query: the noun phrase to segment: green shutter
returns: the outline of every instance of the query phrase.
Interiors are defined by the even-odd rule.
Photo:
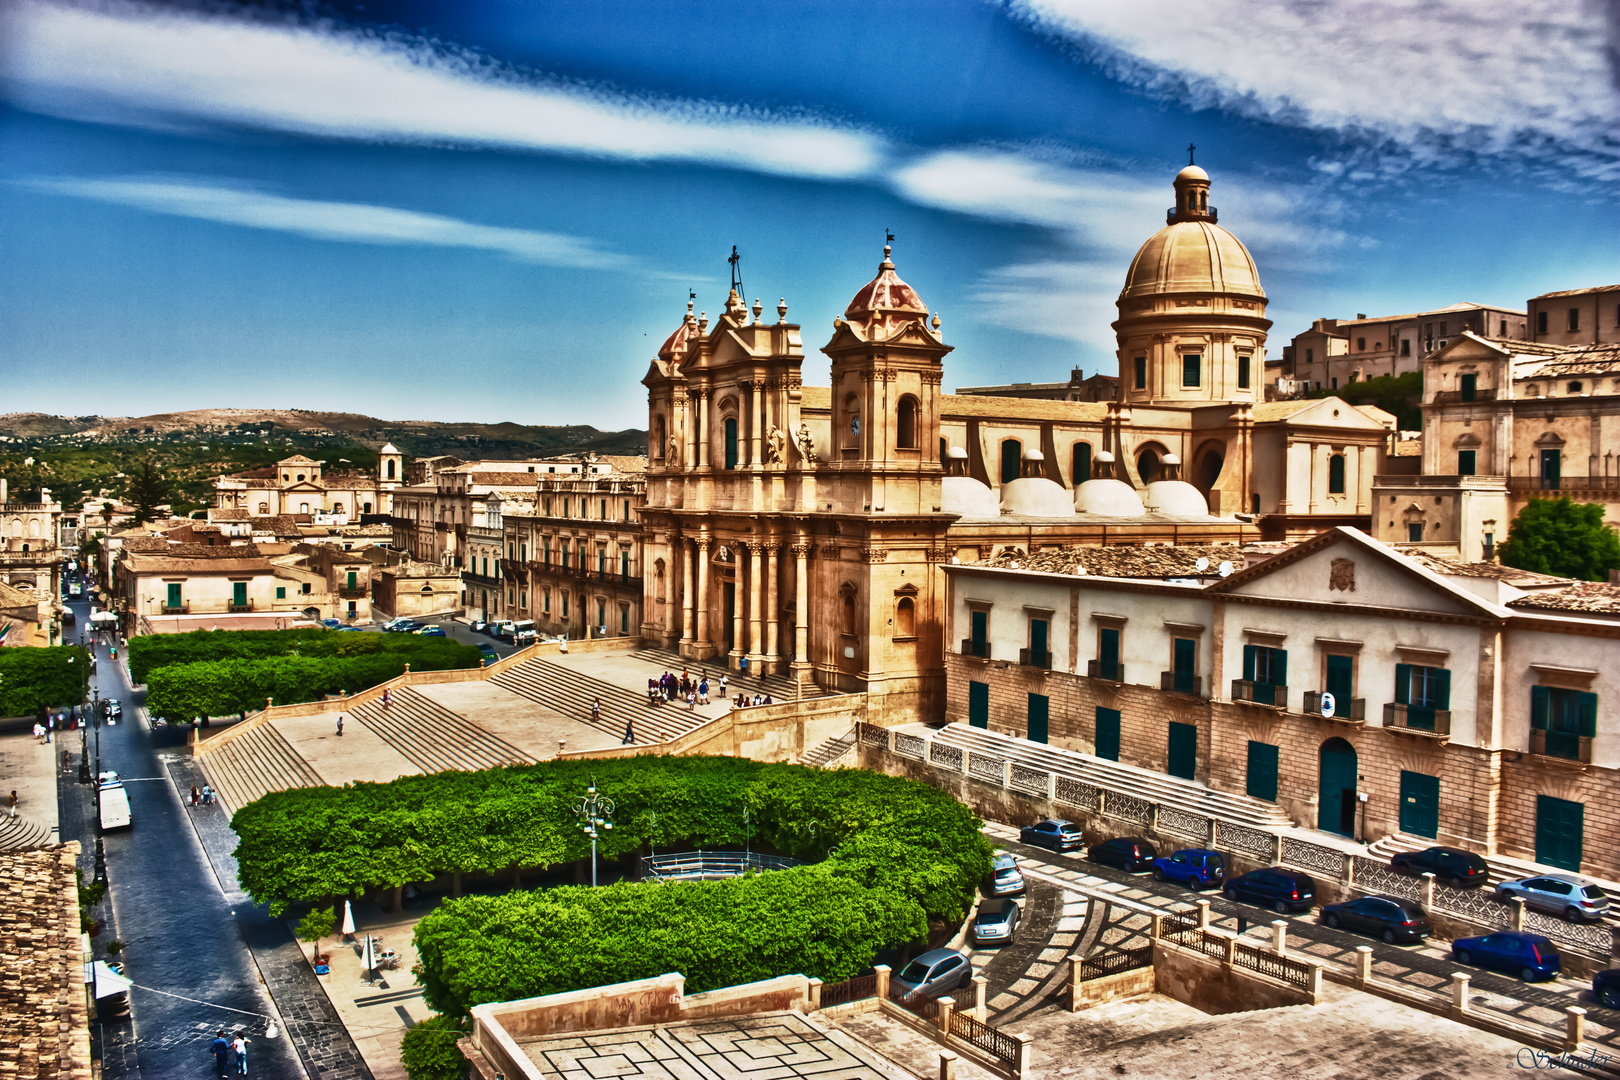
[[[1043,619],[1031,619],[1031,653],[1043,654],[1047,652],[1048,642],[1048,621]],[[1037,657],[1031,657],[1032,661],[1036,661]]]
[[[1279,746],[1250,740],[1248,744],[1248,766],[1246,780],[1246,792],[1250,797],[1275,802],[1277,797],[1279,770]]]
[[[1272,673],[1271,684],[1278,686],[1288,686],[1287,673],[1287,652],[1283,649],[1272,649]]]
[[[989,702],[989,684],[970,680],[969,685],[969,722],[972,727],[987,728],[988,724]]]
[[[1048,739],[1049,699],[1046,695],[1028,694],[1027,738],[1033,742],[1046,743]]]
[[[1539,686],[1531,686],[1531,730],[1547,731],[1549,727],[1549,721],[1551,709],[1551,697],[1549,687]]]
[[[1117,710],[1098,707],[1096,711],[1095,750],[1097,757],[1115,761],[1119,760],[1121,736],[1121,713]]]
[[[1436,681],[1435,708],[1441,710],[1449,710],[1450,673],[1448,669],[1436,669]]]
[[[1593,693],[1580,692],[1575,695],[1579,721],[1579,734],[1584,737],[1592,738],[1596,736],[1597,695]]]
[[[1251,682],[1255,679],[1256,659],[1256,646],[1245,644],[1243,648],[1243,681]]]
[[[1100,636],[1100,659],[1103,667],[1112,670],[1119,662],[1119,656],[1120,634],[1118,628],[1102,628]]]
[[[1411,666],[1404,664],[1396,664],[1396,673],[1395,697],[1398,704],[1406,704],[1410,703]]]

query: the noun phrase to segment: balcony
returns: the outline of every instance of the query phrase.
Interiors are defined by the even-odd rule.
[[[1458,390],[1437,391],[1432,398],[1432,403],[1439,404],[1485,402],[1497,400],[1497,390],[1493,388],[1477,388],[1472,391]]]
[[[227,611],[231,613],[239,613],[250,612],[254,610],[254,603],[251,599],[243,603],[239,603],[232,602],[227,604]]]
[[[1256,682],[1248,680],[1234,679],[1231,684],[1231,700],[1236,703],[1274,708],[1281,710],[1286,710],[1288,695],[1288,686]]]
[[[1357,698],[1346,699],[1335,695],[1333,713],[1325,718],[1359,724],[1365,723],[1365,699]],[[1310,716],[1322,716],[1322,698],[1325,692],[1305,691],[1303,711]]]
[[[184,602],[178,605],[172,605],[166,604],[161,607],[161,613],[165,615],[174,615],[189,614],[190,610],[190,606],[189,602]]]
[[[1591,738],[1570,733],[1540,730],[1531,730],[1530,753],[1535,756],[1577,764],[1591,764]]]
[[[1166,671],[1161,673],[1160,685],[1161,691],[1200,698],[1204,697],[1203,688],[1204,682],[1202,676],[1190,673]]]
[[[363,599],[370,595],[368,586],[362,585],[349,586],[343,585],[336,588],[336,594],[340,597],[346,599]]]
[[[1395,731],[1444,740],[1449,739],[1451,718],[1451,711],[1397,703],[1386,703],[1384,707],[1384,726]]]
[[[1117,661],[1111,662],[1099,660],[1090,660],[1087,664],[1087,676],[1090,678],[1119,683],[1124,682],[1123,664]]]
[[[1052,654],[1050,650],[1040,651],[1025,648],[1020,650],[1019,661],[1020,665],[1046,669],[1051,669]]]
[[[976,641],[970,638],[961,640],[960,655],[968,656],[987,660],[991,658],[991,644],[987,641]]]
[[[1515,491],[1550,490],[1557,491],[1620,491],[1620,476],[1565,476],[1555,477],[1531,476],[1511,476],[1506,478],[1509,489]]]

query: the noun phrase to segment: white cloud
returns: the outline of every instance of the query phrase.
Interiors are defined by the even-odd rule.
[[[17,183],[32,190],[128,206],[157,213],[300,235],[321,240],[388,245],[417,245],[485,250],[502,253],[520,261],[543,265],[597,269],[628,269],[633,263],[626,256],[598,249],[590,240],[556,233],[482,225],[444,216],[368,204],[298,199],[188,178],[184,179],[34,179]]]
[[[1023,0],[1024,9],[1038,25],[1084,46],[1126,81],[1197,107],[1218,107],[1287,124],[1337,131],[1420,160],[1449,160],[1469,154],[1505,155],[1533,163],[1550,155],[1565,167],[1595,178],[1620,176],[1620,107],[1614,54],[1620,46],[1620,19],[1609,0],[1372,0],[1206,0],[1193,6],[1179,0]]]
[[[532,78],[483,58],[417,38],[293,20],[246,19],[160,9],[116,0],[70,6],[35,0],[17,0],[0,10],[1,71],[11,97],[40,110],[104,118],[111,114],[144,113],[164,124],[178,120],[248,126],[310,135],[404,143],[472,145],[639,160],[694,161],[760,171],[836,179],[868,175],[883,157],[882,142],[868,133],[710,103],[631,98]]]

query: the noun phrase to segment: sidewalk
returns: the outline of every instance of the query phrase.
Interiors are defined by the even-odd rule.
[[[54,844],[60,842],[60,822],[56,779],[62,752],[70,751],[76,763],[82,742],[82,731],[56,731],[49,744],[40,743],[29,733],[0,736],[0,793],[0,807],[4,806],[13,789],[18,793],[19,826],[36,825],[48,830],[48,836],[42,843]]]

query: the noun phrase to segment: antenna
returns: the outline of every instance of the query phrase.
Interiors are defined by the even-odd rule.
[[[1232,573],[1233,569],[1232,563],[1228,561],[1222,561],[1217,568],[1221,577],[1227,577]]]
[[[1208,558],[1204,557],[1201,557],[1196,560],[1195,569],[1200,572],[1203,572],[1208,570],[1210,564]]]

